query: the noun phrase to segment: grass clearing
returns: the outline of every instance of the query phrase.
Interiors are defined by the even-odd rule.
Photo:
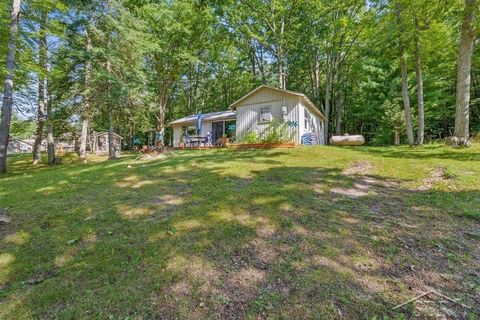
[[[61,166],[30,166],[30,155],[11,157],[11,173],[0,179],[0,208],[7,208],[12,223],[0,225],[0,319],[51,318],[71,319],[86,318],[151,318],[174,319],[243,318],[247,319],[342,318],[428,318],[440,313],[452,318],[478,319],[480,296],[480,146],[456,150],[438,144],[419,148],[395,147],[381,148],[366,147],[350,148],[320,147],[266,150],[222,150],[178,151],[161,160],[137,161],[135,155],[126,155],[116,162],[93,156],[86,165],[70,155]],[[432,297],[392,312],[393,307],[431,288],[473,307],[468,310]]]

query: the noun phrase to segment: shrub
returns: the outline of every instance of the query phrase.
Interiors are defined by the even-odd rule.
[[[258,141],[258,137],[256,132],[251,131],[247,133],[244,138],[244,143],[250,144],[257,143]]]
[[[293,141],[293,132],[290,134],[286,125],[280,122],[272,121],[265,130],[258,135],[255,131],[249,131],[244,137],[241,142],[247,144],[261,143],[266,144],[273,144],[280,143],[289,142]]]
[[[293,140],[292,134],[289,133],[287,128],[285,124],[274,121],[273,123],[272,121],[266,130],[265,133],[260,140],[260,142],[268,144],[273,144],[277,143],[290,142]]]

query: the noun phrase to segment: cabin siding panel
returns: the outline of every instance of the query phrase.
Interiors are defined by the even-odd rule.
[[[302,103],[299,108],[301,121],[300,128],[300,137],[306,133],[311,133],[315,135],[316,139],[316,145],[325,145],[324,136],[324,123],[322,119],[316,114],[312,112]],[[305,112],[308,112],[310,115],[310,120],[307,128],[305,125]]]
[[[237,121],[236,132],[237,142],[241,142],[245,137],[248,132],[255,131],[259,137],[265,134],[271,122],[263,123],[260,122],[260,108],[270,106],[273,119],[273,121],[282,122],[282,106],[287,106],[287,114],[285,122],[289,136],[292,136],[294,142],[300,143],[299,136],[299,126],[298,109],[300,100],[298,96],[280,93],[274,90],[262,89],[254,95],[249,97],[240,103],[237,107]],[[295,122],[298,126],[292,126]],[[290,126],[287,122],[290,121]]]

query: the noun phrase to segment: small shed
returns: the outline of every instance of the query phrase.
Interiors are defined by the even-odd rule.
[[[93,132],[91,136],[91,152],[97,154],[105,154],[109,152],[109,133],[107,132]],[[121,143],[123,138],[119,135],[115,133],[113,133],[113,141],[114,147],[117,152],[121,150]]]
[[[16,138],[10,137],[8,146],[7,151],[8,154],[24,153],[28,153],[32,152],[34,143],[34,139],[30,139],[22,140]]]

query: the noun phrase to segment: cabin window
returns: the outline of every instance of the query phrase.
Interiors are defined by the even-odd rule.
[[[269,106],[265,106],[260,108],[260,117],[259,122],[271,122],[273,119],[271,111],[271,107]]]
[[[182,134],[185,135],[191,136],[192,135],[196,135],[196,126],[183,126],[182,129]]]
[[[310,130],[311,116],[310,111],[309,113],[308,109],[304,108],[304,127],[306,131],[308,131]]]

